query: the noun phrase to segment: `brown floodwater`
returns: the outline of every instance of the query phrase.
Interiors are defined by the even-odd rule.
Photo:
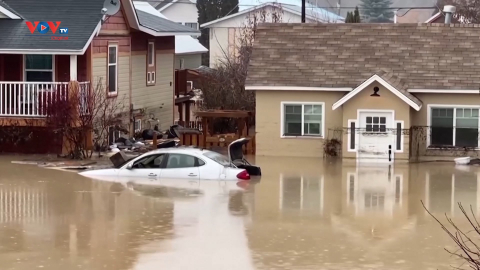
[[[278,269],[450,269],[450,265],[461,266],[461,262],[450,256],[443,248],[455,248],[453,243],[423,208],[421,202],[433,213],[441,218],[446,213],[462,227],[467,224],[456,204],[460,202],[473,209],[476,214],[480,212],[480,180],[478,167],[457,168],[448,163],[401,164],[393,166],[358,166],[352,162],[337,162],[314,159],[256,157],[256,163],[262,167],[263,176],[260,183],[251,186],[248,192],[205,194],[162,189],[134,188],[117,183],[90,180],[71,172],[45,169],[30,165],[11,165],[9,158],[0,158],[0,270],[65,269],[113,270],[132,269],[146,270],[193,269],[225,270]]]

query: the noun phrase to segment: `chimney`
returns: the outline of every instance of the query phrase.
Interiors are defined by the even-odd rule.
[[[454,6],[449,5],[445,5],[443,11],[445,14],[445,24],[451,24],[451,22],[453,15],[456,11],[456,7]]]

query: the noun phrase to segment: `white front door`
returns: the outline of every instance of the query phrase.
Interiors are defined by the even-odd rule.
[[[359,122],[360,124],[358,134],[358,141],[357,160],[364,162],[386,162],[390,163],[393,162],[394,157],[395,137],[393,131],[393,112],[370,112],[366,111],[359,113]]]

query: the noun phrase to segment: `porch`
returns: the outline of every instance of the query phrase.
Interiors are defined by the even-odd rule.
[[[79,81],[80,90],[80,95],[87,92],[90,87],[88,65],[88,58],[89,50],[83,55],[50,55],[30,54],[26,55],[16,54],[0,54],[0,118],[39,118],[46,117],[48,112],[48,106],[56,100],[67,100],[69,93],[69,81]]]

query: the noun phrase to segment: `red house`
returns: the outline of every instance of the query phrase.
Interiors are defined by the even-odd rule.
[[[154,119],[162,130],[173,124],[174,107],[174,73],[175,35],[199,35],[198,31],[134,8],[132,0],[109,0],[107,5],[101,0],[0,0],[0,111],[0,122],[3,127],[10,124],[44,126],[49,98],[53,96],[68,96],[68,82],[77,80],[83,89],[101,81],[108,95],[122,100],[130,115],[125,121],[137,130]],[[5,146],[0,144],[0,151],[5,150]]]

